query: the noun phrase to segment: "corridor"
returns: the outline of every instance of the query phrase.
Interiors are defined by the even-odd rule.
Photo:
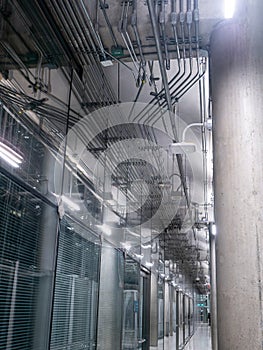
[[[212,349],[211,344],[211,331],[210,325],[209,327],[207,323],[200,323],[195,327],[197,327],[194,335],[193,336],[184,348],[180,348],[183,350],[210,350]],[[159,344],[158,350],[172,350],[176,349],[176,337],[174,336],[172,337],[166,337],[164,341],[164,344]],[[157,348],[152,347],[151,350],[157,350]]]
[[[211,344],[211,334],[210,330],[211,328],[206,324],[201,324],[199,325],[198,325],[195,333],[187,345],[184,349],[185,350],[210,350],[212,349]]]

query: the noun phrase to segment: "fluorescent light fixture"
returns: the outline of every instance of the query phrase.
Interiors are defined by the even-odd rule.
[[[10,165],[16,168],[18,168],[20,163],[22,163],[23,157],[12,149],[12,148],[8,146],[2,142],[0,142],[0,157]]]
[[[13,161],[0,151],[0,158],[7,162],[8,164],[15,168],[17,168],[20,166],[15,162]]]
[[[62,198],[62,202],[68,206],[71,210],[76,211],[80,211],[80,206],[74,202],[69,198],[63,195],[62,194],[61,200]]]
[[[211,234],[214,236],[216,236],[217,230],[216,225],[213,223],[211,226]]]
[[[113,66],[113,62],[110,60],[103,60],[105,61],[101,61],[102,66],[105,67]]]
[[[237,1],[233,0],[224,0],[224,15],[226,19],[231,19],[233,17],[235,10],[235,2]]]

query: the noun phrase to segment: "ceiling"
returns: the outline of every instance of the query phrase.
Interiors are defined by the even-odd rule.
[[[67,130],[79,140],[79,148],[84,144],[88,151],[88,156],[77,158],[83,169],[81,176],[86,178],[92,193],[105,200],[105,193],[128,195],[131,209],[127,214],[127,198],[125,203],[126,217],[123,224],[123,210],[110,205],[104,210],[115,224],[129,229],[140,226],[140,241],[144,230],[143,244],[158,237],[165,259],[174,261],[193,278],[201,274],[200,288],[204,290],[207,281],[209,253],[207,229],[207,223],[213,220],[212,161],[212,134],[203,126],[198,125],[188,129],[184,140],[196,143],[197,152],[190,154],[172,154],[170,144],[181,142],[184,128],[191,123],[204,123],[211,115],[211,102],[209,98],[209,38],[214,26],[223,18],[222,0],[179,1],[167,0],[152,1],[78,0],[73,2],[61,0],[29,1],[2,0],[0,4],[1,25],[0,30],[0,45],[1,99],[12,112],[23,117],[24,123],[41,126],[44,135],[57,149]],[[110,184],[106,186],[105,169],[109,172]],[[100,164],[96,169],[91,167],[94,162]],[[142,209],[138,211],[138,203],[143,203]],[[134,151],[130,151],[131,144],[127,140],[132,141]],[[108,160],[108,165],[101,159],[105,156]],[[72,149],[70,163],[74,157]],[[153,211],[157,214],[152,221]],[[176,204],[172,196],[177,196]],[[129,166],[129,179],[126,171]]]

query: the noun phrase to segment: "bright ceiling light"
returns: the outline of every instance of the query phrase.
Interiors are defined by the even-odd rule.
[[[233,17],[235,10],[235,0],[224,0],[224,7],[225,5],[224,11],[224,15],[226,19],[229,19]]]
[[[13,149],[2,142],[0,142],[0,157],[10,165],[13,167],[18,168],[20,163],[22,163],[23,157],[15,151]]]
[[[213,223],[211,226],[211,234],[214,236],[216,236],[217,230],[216,225]]]
[[[15,168],[18,168],[19,166],[18,164],[9,158],[7,157],[9,156],[7,156],[1,152],[1,149],[0,151],[0,158],[7,162],[8,164]]]

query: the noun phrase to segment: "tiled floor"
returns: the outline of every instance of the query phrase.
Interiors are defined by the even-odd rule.
[[[195,333],[183,350],[210,350],[212,349],[211,344],[211,338],[210,327],[206,324],[200,324],[196,326],[196,328]],[[151,350],[175,350],[176,348],[176,337],[174,336],[172,337],[166,337],[164,341],[164,343],[159,343],[159,344],[158,348],[151,348]]]

